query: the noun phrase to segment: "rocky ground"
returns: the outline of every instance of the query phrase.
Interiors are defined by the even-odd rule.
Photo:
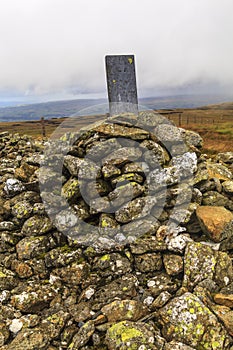
[[[106,349],[173,350],[233,350],[233,269],[232,265],[233,249],[233,152],[221,153],[211,160],[201,152],[202,140],[198,134],[178,128],[161,116],[143,112],[137,119],[131,115],[108,119],[105,123],[96,124],[78,133],[67,135],[57,142],[53,140],[36,141],[26,136],[12,135],[7,132],[0,133],[0,229],[1,233],[0,250],[0,350]]]

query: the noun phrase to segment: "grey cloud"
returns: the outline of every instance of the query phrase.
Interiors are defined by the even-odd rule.
[[[136,53],[138,84],[142,91],[167,87],[174,89],[198,82],[206,84],[213,83],[219,86],[233,88],[233,46],[232,42],[233,28],[232,14],[233,10],[233,0],[144,0],[138,2],[131,0],[2,0],[0,14],[0,38],[1,48],[0,65],[1,69],[0,78],[0,90],[12,89],[22,93],[39,95],[53,93],[78,91],[87,93],[105,92],[104,55],[109,54]]]

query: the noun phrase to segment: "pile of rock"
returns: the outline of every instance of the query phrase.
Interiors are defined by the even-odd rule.
[[[232,261],[233,239],[233,182],[232,178],[233,152],[218,154],[213,161],[201,152],[202,140],[198,134],[178,128],[161,116],[148,112],[142,112],[137,119],[131,115],[114,118],[90,127],[77,134],[65,138],[66,145],[52,141],[36,142],[29,138],[7,133],[0,134],[1,163],[0,168],[0,229],[1,233],[0,250],[0,345],[2,350],[63,349],[109,349],[214,350],[233,349],[233,272]]]

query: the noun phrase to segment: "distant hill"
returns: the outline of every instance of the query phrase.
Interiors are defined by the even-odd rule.
[[[233,110],[233,102],[222,102],[224,103],[215,104],[211,104],[206,106],[200,107],[197,109],[208,110],[206,109],[215,110]]]
[[[43,103],[30,104],[12,107],[8,107],[0,108],[0,121],[5,122],[14,121],[24,121],[39,120],[42,116],[46,119],[59,118],[71,116],[88,107],[95,106],[93,109],[93,114],[102,114],[108,111],[107,99],[77,99],[75,100],[55,101]],[[216,96],[180,95],[178,96],[154,97],[139,99],[139,104],[148,108],[157,110],[166,109],[189,108],[196,108],[202,106],[202,109],[215,108],[212,106],[220,106],[218,105],[211,105],[212,107],[207,106],[210,104],[227,101],[227,96]],[[102,105],[106,104],[104,112]],[[100,105],[99,110],[97,109],[96,105]],[[91,114],[89,109],[86,115]],[[227,105],[230,103],[224,103],[220,105]],[[231,103],[232,107],[233,103]]]

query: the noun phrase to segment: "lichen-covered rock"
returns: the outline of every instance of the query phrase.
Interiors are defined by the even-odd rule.
[[[74,201],[79,197],[81,196],[80,191],[80,184],[78,180],[79,179],[71,178],[64,184],[64,185],[62,189],[62,195],[66,200],[70,201]]]
[[[130,182],[126,184],[119,184],[119,185],[116,189],[109,193],[109,196],[108,196],[111,201],[112,207],[113,205],[116,210],[116,208],[121,206],[128,202],[128,201],[133,199],[145,192],[145,188],[137,183],[138,182]]]
[[[29,286],[28,288],[21,293],[17,294],[17,292],[12,296],[11,301],[11,305],[15,307],[17,309],[23,312],[30,313],[36,313],[41,310],[48,306],[52,299],[57,295],[57,291],[49,285],[45,285],[43,286],[37,286],[37,288],[33,288]]]
[[[15,204],[12,209],[12,214],[18,219],[24,219],[24,220],[30,217],[31,213],[32,213],[33,209],[30,203],[26,201],[22,201]]]
[[[233,163],[233,152],[225,152],[221,153],[218,153],[217,158],[216,156],[217,160],[218,160],[224,163],[229,164]]]
[[[15,274],[10,270],[5,268],[1,268],[0,266],[0,291],[9,290],[13,289],[17,284],[17,279],[16,281]]]
[[[25,260],[40,256],[47,252],[50,248],[50,244],[49,237],[45,236],[35,236],[31,237],[27,237],[19,241],[16,246],[16,250],[18,257],[19,260]]]
[[[224,154],[209,160],[207,156],[201,154],[202,139],[198,134],[180,129],[162,115],[152,112],[140,112],[138,117],[127,113],[90,126],[78,132],[65,134],[60,140],[32,141],[29,137],[0,133],[0,294],[0,346],[2,350],[27,350],[88,349],[187,350],[232,350],[232,320],[233,270],[232,266],[233,232],[233,219],[224,224],[224,215],[219,215],[219,221],[223,226],[219,235],[220,242],[213,242],[201,227],[197,215],[198,211],[220,202],[230,216],[232,209],[232,154]],[[218,214],[216,210],[211,219]]]
[[[140,322],[122,321],[111,326],[107,331],[105,341],[108,346],[108,350],[123,350],[127,349],[132,350],[141,348],[149,350],[155,350],[156,346],[154,345],[155,339],[154,335],[153,328],[146,324]]]
[[[122,137],[129,138],[133,140],[143,140],[149,138],[149,133],[146,131],[138,128],[128,127],[121,125],[115,124],[104,124],[104,123],[95,128],[95,131],[101,133],[99,134],[108,135],[108,137]]]
[[[77,350],[79,349],[87,343],[90,338],[93,334],[95,330],[94,322],[91,320],[85,323],[74,336],[68,348],[68,349],[73,350]]]
[[[81,263],[77,263],[73,262],[70,266],[59,268],[53,270],[53,274],[61,279],[63,283],[64,283],[71,287],[77,287],[84,280],[88,277],[89,273],[89,265],[85,262]]]
[[[175,298],[159,311],[159,321],[163,327],[162,329],[162,333],[166,340],[170,341],[174,340],[190,346],[194,346],[197,350],[207,349],[208,350],[221,350],[226,349],[225,345],[227,344],[228,339],[226,331],[213,313],[194,295],[190,293],[186,293],[179,297]]]
[[[225,166],[221,164],[213,163],[208,162],[207,165],[207,169],[209,176],[209,178],[217,178],[217,179],[225,181],[233,179],[232,178],[232,174],[230,170]]]
[[[162,266],[162,261],[161,254],[159,253],[148,253],[141,255],[137,255],[135,258],[135,269],[141,272],[148,272],[157,271],[161,270]]]
[[[32,216],[26,221],[25,222],[22,228],[22,233],[26,236],[33,236],[42,235],[46,234],[53,229],[53,224],[49,218],[48,217],[38,216]]]
[[[106,254],[100,257],[96,257],[94,260],[95,269],[98,269],[100,274],[106,276],[110,275],[113,272],[115,276],[118,275],[122,275],[123,273],[127,273],[131,272],[132,268],[130,262],[126,256],[122,256],[118,253],[113,253],[109,254]]]
[[[216,206],[214,207],[221,206],[225,207],[228,209],[233,210],[233,203],[230,199],[225,196],[221,194],[216,191],[209,191],[205,193],[204,192],[203,197],[202,204],[208,206]]]
[[[232,281],[233,277],[233,272],[231,262],[229,256],[225,253],[215,251],[207,245],[193,242],[194,243],[188,243],[185,253],[184,262],[184,271],[183,286],[188,288],[190,291],[199,283],[207,279],[213,280],[222,287],[228,285]]]
[[[166,274],[161,272],[162,273],[156,274],[156,276],[152,278],[147,281],[147,287],[149,291],[152,296],[157,297],[161,292],[165,291],[170,292],[174,292],[179,288],[178,281],[173,280],[171,277]]]
[[[76,157],[75,157],[71,155],[66,155],[64,158],[64,165],[71,175],[76,176],[78,176],[79,169],[83,161],[83,159]]]
[[[164,350],[196,350],[192,347],[188,346],[183,343],[174,341],[172,341],[170,342],[165,344],[165,346]]]
[[[132,321],[136,321],[146,315],[148,311],[146,307],[141,302],[132,300],[116,300],[111,303],[106,305],[101,309],[102,313],[106,316],[109,322],[116,322],[128,320]]]
[[[142,198],[136,198],[125,205],[119,209],[115,212],[115,217],[118,222],[123,223],[127,223],[138,217],[142,212],[145,204],[145,200]]]
[[[203,140],[199,134],[193,131],[189,130],[180,129],[185,135],[185,140],[187,144],[187,145],[192,146],[199,148],[201,148],[203,145]]]
[[[231,194],[232,196],[233,192],[233,181],[231,180],[227,181],[225,181],[222,183],[223,189],[227,194]]]
[[[229,211],[223,207],[209,206],[199,206],[196,211],[196,214],[202,229],[214,242],[219,242],[226,238],[227,238],[224,234],[224,229],[227,224],[231,221],[233,220],[233,214]]]
[[[181,256],[173,254],[165,254],[163,257],[163,261],[165,269],[168,275],[176,275],[182,272],[183,272],[183,260]]]
[[[130,248],[132,253],[135,254],[143,254],[152,251],[165,251],[167,248],[167,246],[165,242],[159,240],[154,236],[144,236],[137,238],[134,242],[130,243]]]

